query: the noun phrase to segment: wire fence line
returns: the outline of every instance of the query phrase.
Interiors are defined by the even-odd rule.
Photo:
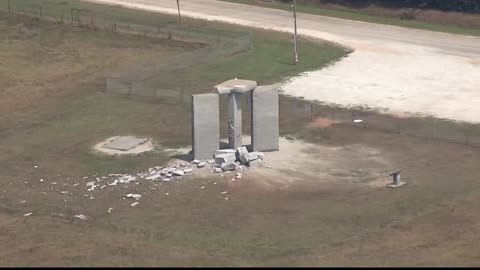
[[[157,98],[170,99],[181,102],[187,102],[191,99],[187,97],[193,92],[192,88],[196,86],[195,82],[190,81],[183,76],[187,68],[197,65],[208,63],[212,60],[238,54],[252,49],[253,44],[251,33],[226,31],[221,29],[207,29],[186,24],[179,25],[166,22],[153,25],[149,24],[134,23],[130,20],[112,20],[108,14],[85,9],[81,5],[62,9],[53,8],[57,6],[43,6],[41,2],[25,5],[16,4],[14,0],[8,6],[8,13],[12,15],[21,15],[31,17],[35,20],[47,21],[98,31],[104,31],[177,41],[198,44],[199,48],[188,51],[166,59],[159,59],[158,63],[154,64],[133,65],[123,69],[114,71],[105,76],[104,92],[115,94],[146,96]],[[0,5],[0,9],[4,8],[5,5]]]
[[[238,53],[251,49],[252,43],[250,34],[223,32],[219,31],[214,34],[197,29],[193,31],[187,27],[164,25],[149,25],[118,21],[105,18],[100,14],[80,7],[70,8],[69,12],[61,11],[52,11],[41,5],[40,0],[38,5],[17,7],[14,1],[8,1],[10,5],[1,5],[0,9],[14,15],[24,15],[32,17],[36,20],[50,21],[61,24],[69,24],[73,27],[87,28],[96,31],[107,31],[204,44],[202,48],[181,54],[157,65],[133,66],[125,70],[120,70],[105,77],[105,91],[109,93],[141,97],[156,98],[186,106],[190,105],[194,82],[189,82],[180,76],[174,81],[161,75],[165,73],[171,73],[181,74],[184,69],[191,66],[208,62],[213,59]],[[321,104],[319,102],[283,97],[280,106],[280,113],[307,122],[320,122],[324,125],[347,125],[356,127],[406,135],[433,140],[438,140],[476,147],[480,147],[480,125],[430,117],[413,117],[403,118],[361,109],[343,108]],[[243,101],[243,108],[248,114],[250,109],[250,100],[247,95]],[[226,102],[221,101],[221,110],[226,110]]]
[[[379,112],[362,109],[343,108],[334,106],[325,105],[317,101],[297,100],[292,98],[281,103],[281,112],[289,114],[289,117],[297,117],[305,121],[316,122],[321,126],[325,127],[333,125],[345,125],[391,133],[402,134],[430,140],[436,140],[466,145],[476,147],[480,147],[480,125],[466,122],[460,122],[447,119],[443,119],[432,117],[399,117]]]

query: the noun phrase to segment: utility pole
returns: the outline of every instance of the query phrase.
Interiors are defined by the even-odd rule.
[[[298,58],[297,41],[297,28],[296,11],[296,0],[293,0],[293,4],[294,18],[294,63],[297,64],[298,64],[299,59]]]
[[[177,0],[178,15],[179,19],[179,24],[181,24],[181,18],[180,7],[179,0]]]

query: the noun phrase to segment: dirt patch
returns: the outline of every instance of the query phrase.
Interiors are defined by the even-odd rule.
[[[318,117],[313,120],[313,121],[308,124],[310,128],[324,128],[328,127],[332,124],[330,119],[326,117]]]

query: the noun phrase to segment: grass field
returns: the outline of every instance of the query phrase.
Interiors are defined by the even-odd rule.
[[[391,25],[433,31],[480,36],[480,30],[475,27],[464,27],[452,24],[415,20],[402,20],[399,18],[388,16],[381,16],[368,14],[359,9],[344,7],[334,7],[332,6],[328,7],[313,5],[297,4],[297,11],[303,13],[332,17],[367,22]],[[284,10],[291,11],[292,9],[291,4],[286,4],[274,1],[270,2],[261,2],[253,0],[221,0],[224,1],[252,5]]]
[[[176,183],[168,183],[149,190],[149,184],[121,186],[86,192],[84,175],[92,178],[110,173],[135,173],[156,165],[162,165],[170,159],[163,147],[190,146],[190,107],[153,99],[106,95],[102,93],[104,73],[133,64],[144,63],[194,50],[191,44],[134,36],[98,32],[0,13],[0,83],[5,86],[0,92],[0,228],[2,266],[245,266],[396,265],[474,265],[480,261],[477,247],[480,219],[478,215],[479,183],[476,177],[480,151],[461,145],[422,140],[403,135],[377,132],[340,125],[324,128],[311,126],[308,119],[293,117],[286,104],[292,98],[280,97],[281,133],[314,142],[308,155],[314,162],[310,175],[287,169],[274,176],[252,174],[243,181],[234,183],[217,175],[204,178],[188,178]],[[256,79],[260,84],[276,82],[307,70],[320,68],[347,55],[345,49],[320,41],[300,40],[304,59],[301,65],[291,65],[291,36],[282,34],[203,22],[195,25],[208,32],[231,27],[236,31],[252,31],[254,46],[252,51],[215,61],[207,65],[186,70],[188,78],[199,83],[194,93],[209,92],[212,85],[234,77]],[[122,134],[133,134],[151,137],[161,145],[154,152],[134,157],[108,157],[91,153],[90,146],[108,137]],[[366,182],[371,172],[383,172],[394,168],[405,168],[405,188],[397,190],[370,188]],[[131,201],[121,199],[128,192],[138,192],[144,196],[137,207],[130,207]],[[297,178],[286,189],[282,185],[265,188],[261,183],[271,180],[289,181]],[[123,15],[147,21],[147,12],[121,10]],[[173,17],[155,14],[155,21],[174,21]],[[70,218],[78,213],[92,218],[85,222]],[[226,190],[230,196],[227,202],[220,193]],[[89,3],[89,9],[106,9]],[[335,166],[318,166],[323,163],[334,162]],[[111,215],[105,212],[110,206],[115,209]],[[60,194],[64,190],[71,191],[69,195]]]

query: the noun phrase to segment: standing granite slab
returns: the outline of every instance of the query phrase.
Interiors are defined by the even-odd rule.
[[[215,151],[219,149],[219,98],[218,94],[212,93],[192,95],[192,132],[193,136],[192,141],[193,155],[195,159],[201,160],[212,159]]]
[[[271,85],[269,86],[258,86],[253,92],[251,96],[251,113],[252,111],[251,117],[252,145],[253,151],[279,151],[279,110],[278,89],[278,85]]]

